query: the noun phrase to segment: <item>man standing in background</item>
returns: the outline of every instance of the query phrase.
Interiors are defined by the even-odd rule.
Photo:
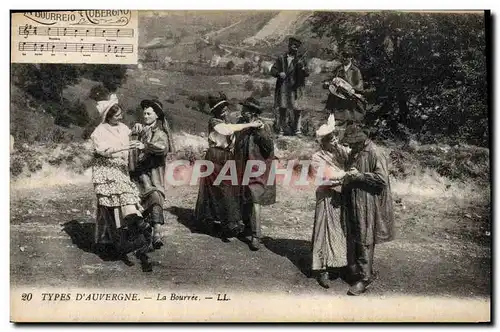
[[[326,118],[333,113],[338,127],[343,128],[348,121],[357,122],[363,122],[365,115],[365,101],[362,95],[364,90],[363,85],[363,80],[360,69],[353,63],[354,53],[351,48],[345,48],[341,54],[341,59],[342,63],[333,72],[333,80],[323,82],[323,88],[327,89],[330,91],[325,108],[326,112],[325,116]]]
[[[299,39],[292,37],[289,38],[288,51],[287,53],[278,57],[271,69],[271,75],[277,78],[275,92],[275,102],[274,106],[277,113],[277,120],[278,130],[280,135],[284,135],[284,129],[287,123],[287,113],[291,112],[293,116],[292,132],[296,135],[301,135],[301,128],[302,108],[299,102],[303,97],[306,78],[309,74],[303,54],[299,55],[298,51],[302,43]]]

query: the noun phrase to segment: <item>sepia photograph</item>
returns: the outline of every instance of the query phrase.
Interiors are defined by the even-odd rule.
[[[491,13],[487,11],[463,11],[117,10],[10,11],[10,322],[333,322],[342,323],[429,322],[491,323],[492,241],[490,130],[492,68]]]

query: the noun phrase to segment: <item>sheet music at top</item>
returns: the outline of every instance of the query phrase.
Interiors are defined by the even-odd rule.
[[[125,10],[80,10],[76,11],[31,12],[12,13],[11,30],[11,63],[83,63],[106,64],[137,64],[138,56],[138,16],[137,11]]]

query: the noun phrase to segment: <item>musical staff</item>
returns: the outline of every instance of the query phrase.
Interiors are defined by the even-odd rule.
[[[69,52],[92,53],[107,53],[122,54],[133,53],[133,44],[120,44],[98,43],[76,43],[54,42],[19,42],[18,47],[18,51],[28,51],[51,52],[53,53],[58,52]]]
[[[94,37],[115,38],[134,37],[134,29],[124,29],[105,28],[107,29],[99,28],[82,28],[54,27],[38,26],[27,25],[23,26],[19,26],[19,35],[27,38],[31,35],[36,36],[82,37]]]

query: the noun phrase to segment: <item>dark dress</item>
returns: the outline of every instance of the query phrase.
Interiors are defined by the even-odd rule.
[[[208,176],[200,179],[200,182],[195,214],[197,220],[205,226],[210,226],[211,223],[221,223],[224,227],[230,223],[238,223],[241,219],[239,204],[240,204],[237,184],[233,184],[230,180],[224,180],[219,184],[213,184],[227,161],[234,162],[233,150],[234,144],[234,135],[229,135],[225,136],[219,133],[215,129],[215,125],[224,123],[224,121],[215,117],[210,119],[208,131],[209,135],[209,148],[206,153],[204,159],[213,163],[214,167],[214,172]]]

